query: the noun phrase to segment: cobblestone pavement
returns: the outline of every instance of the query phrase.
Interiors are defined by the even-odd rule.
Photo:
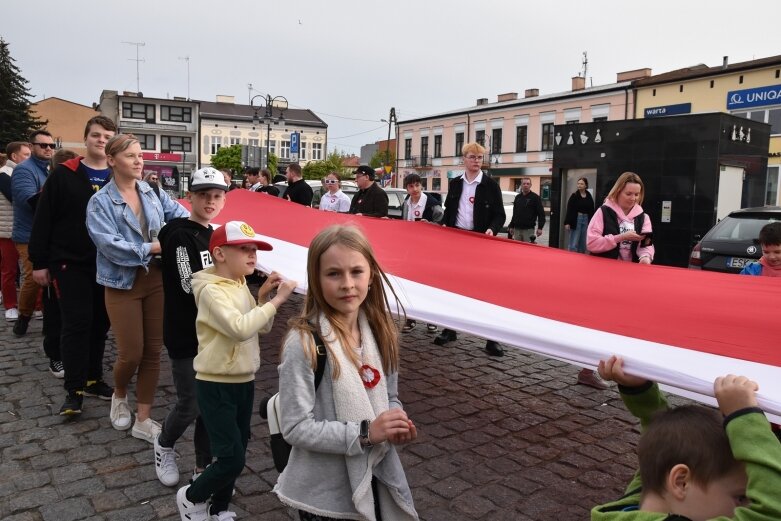
[[[432,344],[433,336],[422,324],[404,336],[399,390],[402,401],[420,431],[418,440],[400,450],[420,517],[425,520],[585,520],[591,506],[619,496],[635,467],[636,425],[623,409],[615,390],[599,391],[574,384],[578,368],[509,348],[503,358],[488,357],[482,350],[483,341],[466,335],[443,348]],[[56,415],[64,397],[62,382],[47,372],[48,364],[41,347],[41,321],[32,321],[27,337],[15,338],[8,323],[0,324],[0,517],[8,521],[135,520],[178,519],[175,503],[175,488],[164,487],[155,477],[152,446],[112,428],[108,419],[109,403],[86,397],[84,413],[73,422]],[[239,519],[289,520],[287,512],[270,492],[277,478],[269,453],[266,425],[255,415],[245,471],[238,480],[233,505]],[[271,333],[261,340],[263,364],[256,379],[257,398],[267,395],[276,388],[278,352],[287,317],[299,308],[298,296],[282,310]],[[161,421],[175,397],[167,358],[164,354],[160,382],[153,417]],[[177,445],[184,484],[194,463],[191,427]],[[115,349],[111,339],[106,355],[106,379],[110,384]]]

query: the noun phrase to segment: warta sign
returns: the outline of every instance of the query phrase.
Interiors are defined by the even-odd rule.
[[[737,110],[760,106],[773,105],[781,105],[781,85],[769,86],[727,92],[727,110]]]

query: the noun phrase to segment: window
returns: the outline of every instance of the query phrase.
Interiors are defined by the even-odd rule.
[[[767,171],[766,198],[765,205],[775,206],[778,202],[779,180],[779,166],[768,166]]]
[[[302,161],[307,159],[306,148],[306,142],[301,141],[299,145],[299,160],[303,160]]]
[[[491,152],[491,154],[501,154],[502,146],[502,129],[492,129]]]
[[[240,137],[231,137],[230,136],[229,141],[230,146],[236,145],[240,145]]]
[[[434,152],[433,157],[436,158],[441,158],[442,156],[442,135],[435,135],[434,138]]]
[[[160,119],[163,121],[184,122],[192,122],[192,111],[191,107],[182,107],[161,105],[161,115]]]
[[[405,151],[404,158],[406,159],[410,159],[412,154],[412,140],[412,138],[405,139]]]
[[[425,165],[425,161],[427,157],[429,152],[428,149],[428,140],[429,140],[428,136],[425,136],[421,137],[421,149],[420,153],[421,157],[421,162]]]
[[[219,149],[221,148],[222,144],[222,140],[221,136],[211,136],[211,140],[210,153],[212,155],[216,154]]]
[[[280,158],[287,159],[291,158],[290,157],[290,140],[283,140],[281,141],[280,152]]]
[[[554,142],[554,123],[546,123],[542,125],[542,146],[540,150],[545,151],[553,150]]]
[[[771,127],[771,134],[781,134],[781,108],[775,108],[771,109],[767,109],[753,110],[749,112],[740,112],[732,113],[732,115],[749,119],[757,122],[768,123]]]
[[[268,143],[269,149],[269,153],[277,154],[276,141],[277,140],[270,140]]]
[[[481,146],[485,146],[485,130],[477,130],[475,135],[475,139],[477,143],[479,143]]]
[[[599,122],[608,121],[608,117],[597,117],[592,119],[593,122]]]
[[[139,141],[141,146],[142,150],[155,150],[156,146],[156,135],[138,134],[134,134]]]
[[[313,143],[312,148],[312,155],[311,159],[314,160],[322,160],[323,156],[323,147],[322,143]]]
[[[565,121],[565,124],[569,125],[578,124],[579,122],[579,120],[567,120],[569,121]]]
[[[432,179],[432,185],[431,190],[434,191],[440,191],[441,189],[441,180],[439,177],[435,177],[433,178]]]
[[[709,86],[711,87],[709,88],[714,88],[714,84],[715,84],[714,80],[710,80]]]
[[[155,106],[146,104],[123,102],[122,107],[123,113],[122,117],[128,119],[141,119],[149,123],[155,123]]]
[[[192,152],[191,137],[173,136],[161,136],[161,152],[168,152],[177,151],[184,152]]]
[[[526,126],[517,126],[516,129],[516,153],[525,152],[527,151],[528,127]]]
[[[248,146],[258,147],[259,145],[259,139],[250,138],[249,140],[248,138]]]
[[[464,132],[457,132],[455,135],[455,145],[454,156],[457,157],[462,155],[462,150],[464,143]]]

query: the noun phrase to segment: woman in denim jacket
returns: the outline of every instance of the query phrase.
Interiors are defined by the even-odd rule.
[[[113,177],[89,202],[87,214],[87,228],[97,249],[97,282],[104,286],[106,306],[116,341],[117,355],[113,373],[115,386],[110,415],[112,426],[121,431],[131,427],[131,414],[127,398],[127,388],[134,374],[138,371],[136,419],[131,432],[133,436],[151,443],[160,431],[160,425],[150,417],[152,403],[158,381],[163,329],[163,290],[159,256],[161,249],[156,235],[168,220],[189,215],[186,209],[162,191],[158,195],[147,183],[142,181],[143,165],[141,146],[133,134],[119,134],[106,144],[106,155]]]

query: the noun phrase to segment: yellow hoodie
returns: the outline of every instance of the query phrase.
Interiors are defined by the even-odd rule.
[[[193,274],[193,290],[197,307],[196,330],[198,341],[198,353],[194,360],[194,367],[197,379],[207,381],[223,383],[246,383],[254,380],[254,376],[260,365],[260,358],[258,334],[270,332],[277,309],[270,302],[259,307],[251,294],[243,277],[240,281],[227,279],[216,275],[214,266]]]

